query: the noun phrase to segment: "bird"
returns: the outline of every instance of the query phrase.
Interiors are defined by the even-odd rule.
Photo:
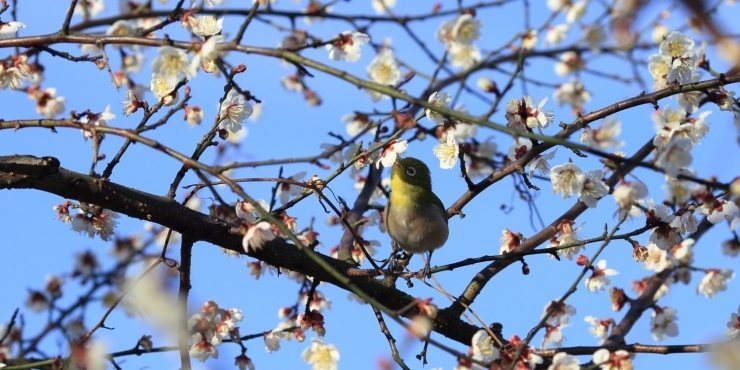
[[[430,171],[427,165],[421,160],[411,157],[396,159],[391,169],[390,196],[384,211],[384,217],[387,231],[392,240],[407,253],[412,254],[429,253],[422,275],[430,278],[430,262],[433,251],[443,246],[447,241],[449,234],[448,220],[443,203],[433,191]]]

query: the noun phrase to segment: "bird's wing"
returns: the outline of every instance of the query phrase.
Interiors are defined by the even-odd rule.
[[[437,194],[432,193],[434,205],[438,207],[435,207],[440,210],[443,218],[444,219],[446,223],[448,223],[448,219],[447,215],[446,210],[443,203],[436,195]]]
[[[388,219],[389,221],[389,215],[391,207],[391,201],[389,197],[388,200],[384,210],[383,216],[383,220],[386,226],[386,229],[389,235],[391,235],[391,231],[387,229],[390,229],[389,224]]]

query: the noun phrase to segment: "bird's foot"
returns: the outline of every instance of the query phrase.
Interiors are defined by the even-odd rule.
[[[388,269],[393,272],[402,272],[406,269],[408,264],[410,260],[411,255],[408,254],[404,252],[400,254],[395,254],[392,258],[391,264]]]
[[[424,278],[431,278],[431,272],[430,263],[428,259],[424,267],[421,272],[421,276]]]

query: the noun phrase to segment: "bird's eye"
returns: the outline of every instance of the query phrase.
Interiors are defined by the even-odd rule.
[[[407,175],[412,176],[412,177],[416,175],[416,169],[413,167],[407,167],[405,172],[406,172]]]

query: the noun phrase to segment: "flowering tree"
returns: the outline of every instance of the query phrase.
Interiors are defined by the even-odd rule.
[[[0,181],[3,202],[18,211],[3,222],[2,280],[10,286],[0,302],[0,366],[8,369],[206,368],[234,365],[239,368],[293,368],[302,361],[314,369],[439,366],[458,369],[631,369],[637,365],[679,368],[686,353],[708,352],[716,367],[740,369],[740,322],[736,294],[721,295],[735,275],[730,267],[740,252],[736,131],[740,109],[730,85],[740,81],[740,58],[734,1],[661,2],[564,0],[421,3],[390,0],[302,2],[202,0],[114,1],[72,0],[38,13],[38,3],[0,0],[0,48],[7,51],[1,64]],[[435,192],[447,207],[449,237],[427,272],[420,269],[422,256],[405,253],[386,234],[383,210],[394,187],[389,169],[411,154],[431,166]],[[66,266],[59,246],[75,246],[74,265]],[[46,260],[52,268],[43,287],[35,284]],[[59,222],[45,216],[51,201]],[[678,316],[689,317],[679,337]],[[328,122],[342,120],[346,134]],[[566,347],[564,334],[578,342]]]

